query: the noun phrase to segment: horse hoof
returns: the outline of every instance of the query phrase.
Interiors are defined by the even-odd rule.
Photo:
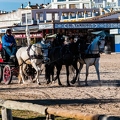
[[[55,84],[55,81],[52,81],[53,84]]]
[[[72,85],[68,84],[67,83],[67,87],[70,87]]]
[[[100,81],[99,86],[102,86],[101,82]]]
[[[85,85],[86,86],[88,86],[87,82]]]
[[[32,81],[34,83],[37,81]]]
[[[47,81],[47,84],[51,83],[49,82],[51,81]]]
[[[73,80],[70,82],[73,84],[75,84],[75,81]]]
[[[39,82],[38,85],[41,85]]]
[[[59,86],[62,86],[61,82],[60,84],[59,82]]]
[[[20,80],[19,82],[18,80],[18,84],[21,84]]]
[[[32,82],[35,83],[36,81],[37,80],[33,79]]]

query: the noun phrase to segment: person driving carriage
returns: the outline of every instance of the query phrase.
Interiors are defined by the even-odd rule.
[[[2,37],[2,45],[6,52],[10,57],[10,59],[16,58],[15,57],[15,55],[17,50],[16,46],[16,42],[12,34],[12,30],[10,28],[6,30],[6,34]]]

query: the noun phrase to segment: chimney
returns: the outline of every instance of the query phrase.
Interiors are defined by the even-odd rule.
[[[23,4],[21,4],[21,9],[23,9]]]
[[[29,0],[28,4],[29,8],[31,6],[31,2]]]

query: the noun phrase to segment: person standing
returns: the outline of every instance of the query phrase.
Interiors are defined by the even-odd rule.
[[[2,45],[5,50],[10,57],[10,59],[15,58],[16,50],[17,52],[16,42],[12,34],[12,30],[11,29],[7,29],[6,32],[6,33],[2,38]]]

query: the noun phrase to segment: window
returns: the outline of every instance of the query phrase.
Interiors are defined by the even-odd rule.
[[[43,21],[43,13],[40,13],[40,21]]]
[[[40,13],[36,13],[36,19],[40,19]]]
[[[58,9],[65,8],[66,8],[66,7],[65,3],[64,5],[58,5]]]
[[[27,24],[31,24],[32,16],[31,18],[31,13],[27,13]]]
[[[26,15],[24,14],[22,14],[22,24],[25,24],[26,22]]]
[[[79,4],[70,4],[69,7],[71,9],[79,8]]]
[[[22,14],[22,24],[27,24],[31,24],[31,19],[32,21],[31,14],[32,13],[28,13],[26,14]],[[27,22],[28,23],[26,23],[26,22]]]
[[[83,8],[89,8],[89,4],[88,3],[84,3],[83,6]]]

